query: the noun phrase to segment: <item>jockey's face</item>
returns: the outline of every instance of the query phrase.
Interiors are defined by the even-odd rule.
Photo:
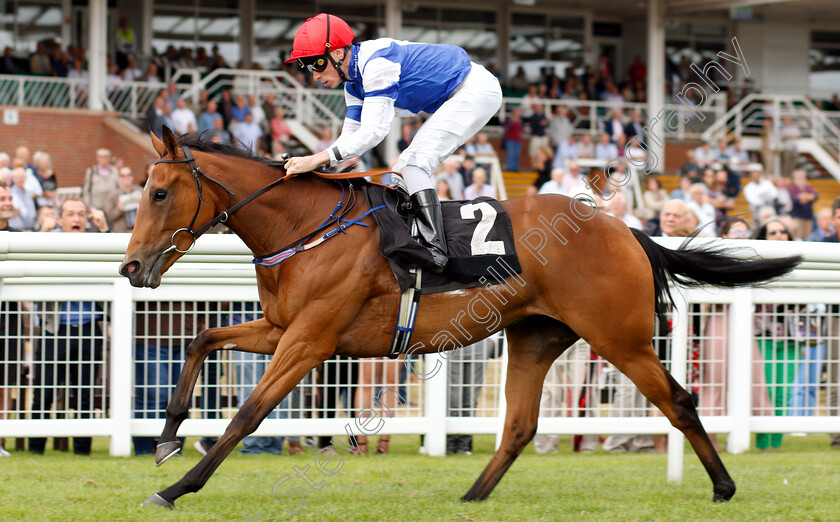
[[[313,76],[314,80],[323,84],[328,88],[335,88],[341,85],[342,81],[335,67],[331,63],[321,72],[313,72]],[[344,48],[331,51],[332,58],[338,63],[344,56],[345,50]],[[349,67],[349,60],[345,60],[341,67],[344,71],[346,76]]]

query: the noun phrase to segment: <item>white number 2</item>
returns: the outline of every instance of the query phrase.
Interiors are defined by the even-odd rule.
[[[497,215],[497,211],[488,202],[480,202],[473,204],[468,204],[461,206],[461,215],[462,219],[469,220],[474,219],[476,210],[481,213],[481,219],[474,231],[471,241],[471,255],[482,255],[491,254],[502,255],[506,254],[503,241],[486,241],[487,236],[491,231]]]

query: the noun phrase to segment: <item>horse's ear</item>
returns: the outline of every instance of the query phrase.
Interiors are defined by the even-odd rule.
[[[176,157],[178,152],[180,148],[177,143],[175,136],[171,130],[165,125],[162,128],[162,138],[163,144],[170,155],[170,159]]]
[[[153,146],[156,151],[162,158],[164,153],[166,148],[163,142],[150,130],[149,131]]]

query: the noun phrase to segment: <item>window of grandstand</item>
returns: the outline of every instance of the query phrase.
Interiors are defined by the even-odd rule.
[[[837,91],[840,84],[840,32],[826,31],[811,31],[811,45],[809,53],[810,63],[810,87],[812,95],[819,97],[829,98]]]
[[[555,73],[562,76],[568,67],[575,67],[583,63],[585,30],[585,19],[581,16],[548,15],[529,12],[514,12],[511,16],[511,36],[510,49],[511,59],[508,69],[509,78],[515,76],[521,66],[529,81],[535,81],[543,75],[546,67],[553,67]]]
[[[474,61],[485,64],[495,60],[497,51],[496,14],[492,11],[410,6],[408,12],[404,12],[401,39],[418,42],[457,44],[465,49]],[[384,27],[380,27],[378,37],[386,36]]]
[[[48,39],[55,39],[60,41],[61,29],[61,6],[52,3],[8,1],[0,3],[4,6],[2,15],[0,19],[0,48],[10,47],[17,53],[30,53],[35,51],[38,42]]]
[[[683,80],[668,77],[668,81],[684,81],[688,75],[688,68],[691,63],[701,64],[714,59],[719,51],[727,52],[728,24],[694,23],[674,20],[666,21],[666,53],[670,62],[668,74],[672,76],[677,73]]]
[[[179,51],[182,47],[194,50],[202,48],[209,54],[212,47],[216,46],[226,65],[234,68],[240,58],[240,10],[237,2],[226,0],[202,1],[190,0],[177,0],[163,4],[156,4],[152,26],[153,30],[153,48],[163,56],[170,45]],[[327,12],[346,18],[359,39],[373,38],[373,27],[384,26],[384,5],[360,2],[353,5],[334,5],[305,0],[286,1],[281,3],[270,0],[257,0],[253,30],[256,45],[253,56],[253,61],[265,68],[277,68],[290,51],[295,33],[307,18],[320,11]],[[190,61],[178,56],[182,66],[188,66]]]

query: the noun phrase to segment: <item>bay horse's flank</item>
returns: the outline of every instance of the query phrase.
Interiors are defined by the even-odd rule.
[[[730,499],[736,488],[702,427],[689,394],[665,371],[652,346],[655,313],[665,311],[668,278],[678,277],[681,283],[738,286],[767,280],[790,272],[801,258],[741,261],[714,249],[665,249],[621,222],[563,196],[540,196],[503,202],[512,219],[516,239],[531,235],[544,242],[539,251],[520,250],[523,286],[499,294],[497,308],[503,320],[491,332],[467,315],[460,323],[472,343],[506,327],[509,344],[506,416],[502,444],[463,500],[484,500],[536,432],[542,382],[551,363],[580,337],[586,340],[593,350],[624,372],[688,439],[713,481],[714,501]],[[147,502],[172,507],[177,497],[199,490],[242,438],[250,434],[309,371],[336,354],[359,358],[387,355],[400,293],[387,261],[379,254],[377,227],[355,227],[318,247],[272,268],[256,267],[263,320],[203,331],[189,345],[182,373],[166,412],[166,421],[155,460],[159,464],[178,451],[177,430],[187,417],[189,400],[203,361],[211,351],[230,348],[273,356],[262,378],[215,446],[181,480],[150,498]],[[175,232],[186,227],[194,230],[284,174],[277,166],[189,136],[176,137],[165,127],[162,140],[151,138],[160,157],[182,161],[157,165],[144,190],[135,228],[120,272],[135,286],[158,287],[163,273],[188,249],[190,234]],[[226,223],[257,256],[270,253],[315,229],[334,206],[341,189],[334,183],[303,175],[274,187],[228,216]],[[423,343],[417,354],[439,351],[432,339],[483,287],[463,291],[423,296],[412,344]],[[350,220],[368,210],[361,199],[346,217]],[[187,147],[200,171],[193,174],[182,146]],[[570,228],[558,215],[577,216]],[[554,223],[555,231],[543,223]]]

